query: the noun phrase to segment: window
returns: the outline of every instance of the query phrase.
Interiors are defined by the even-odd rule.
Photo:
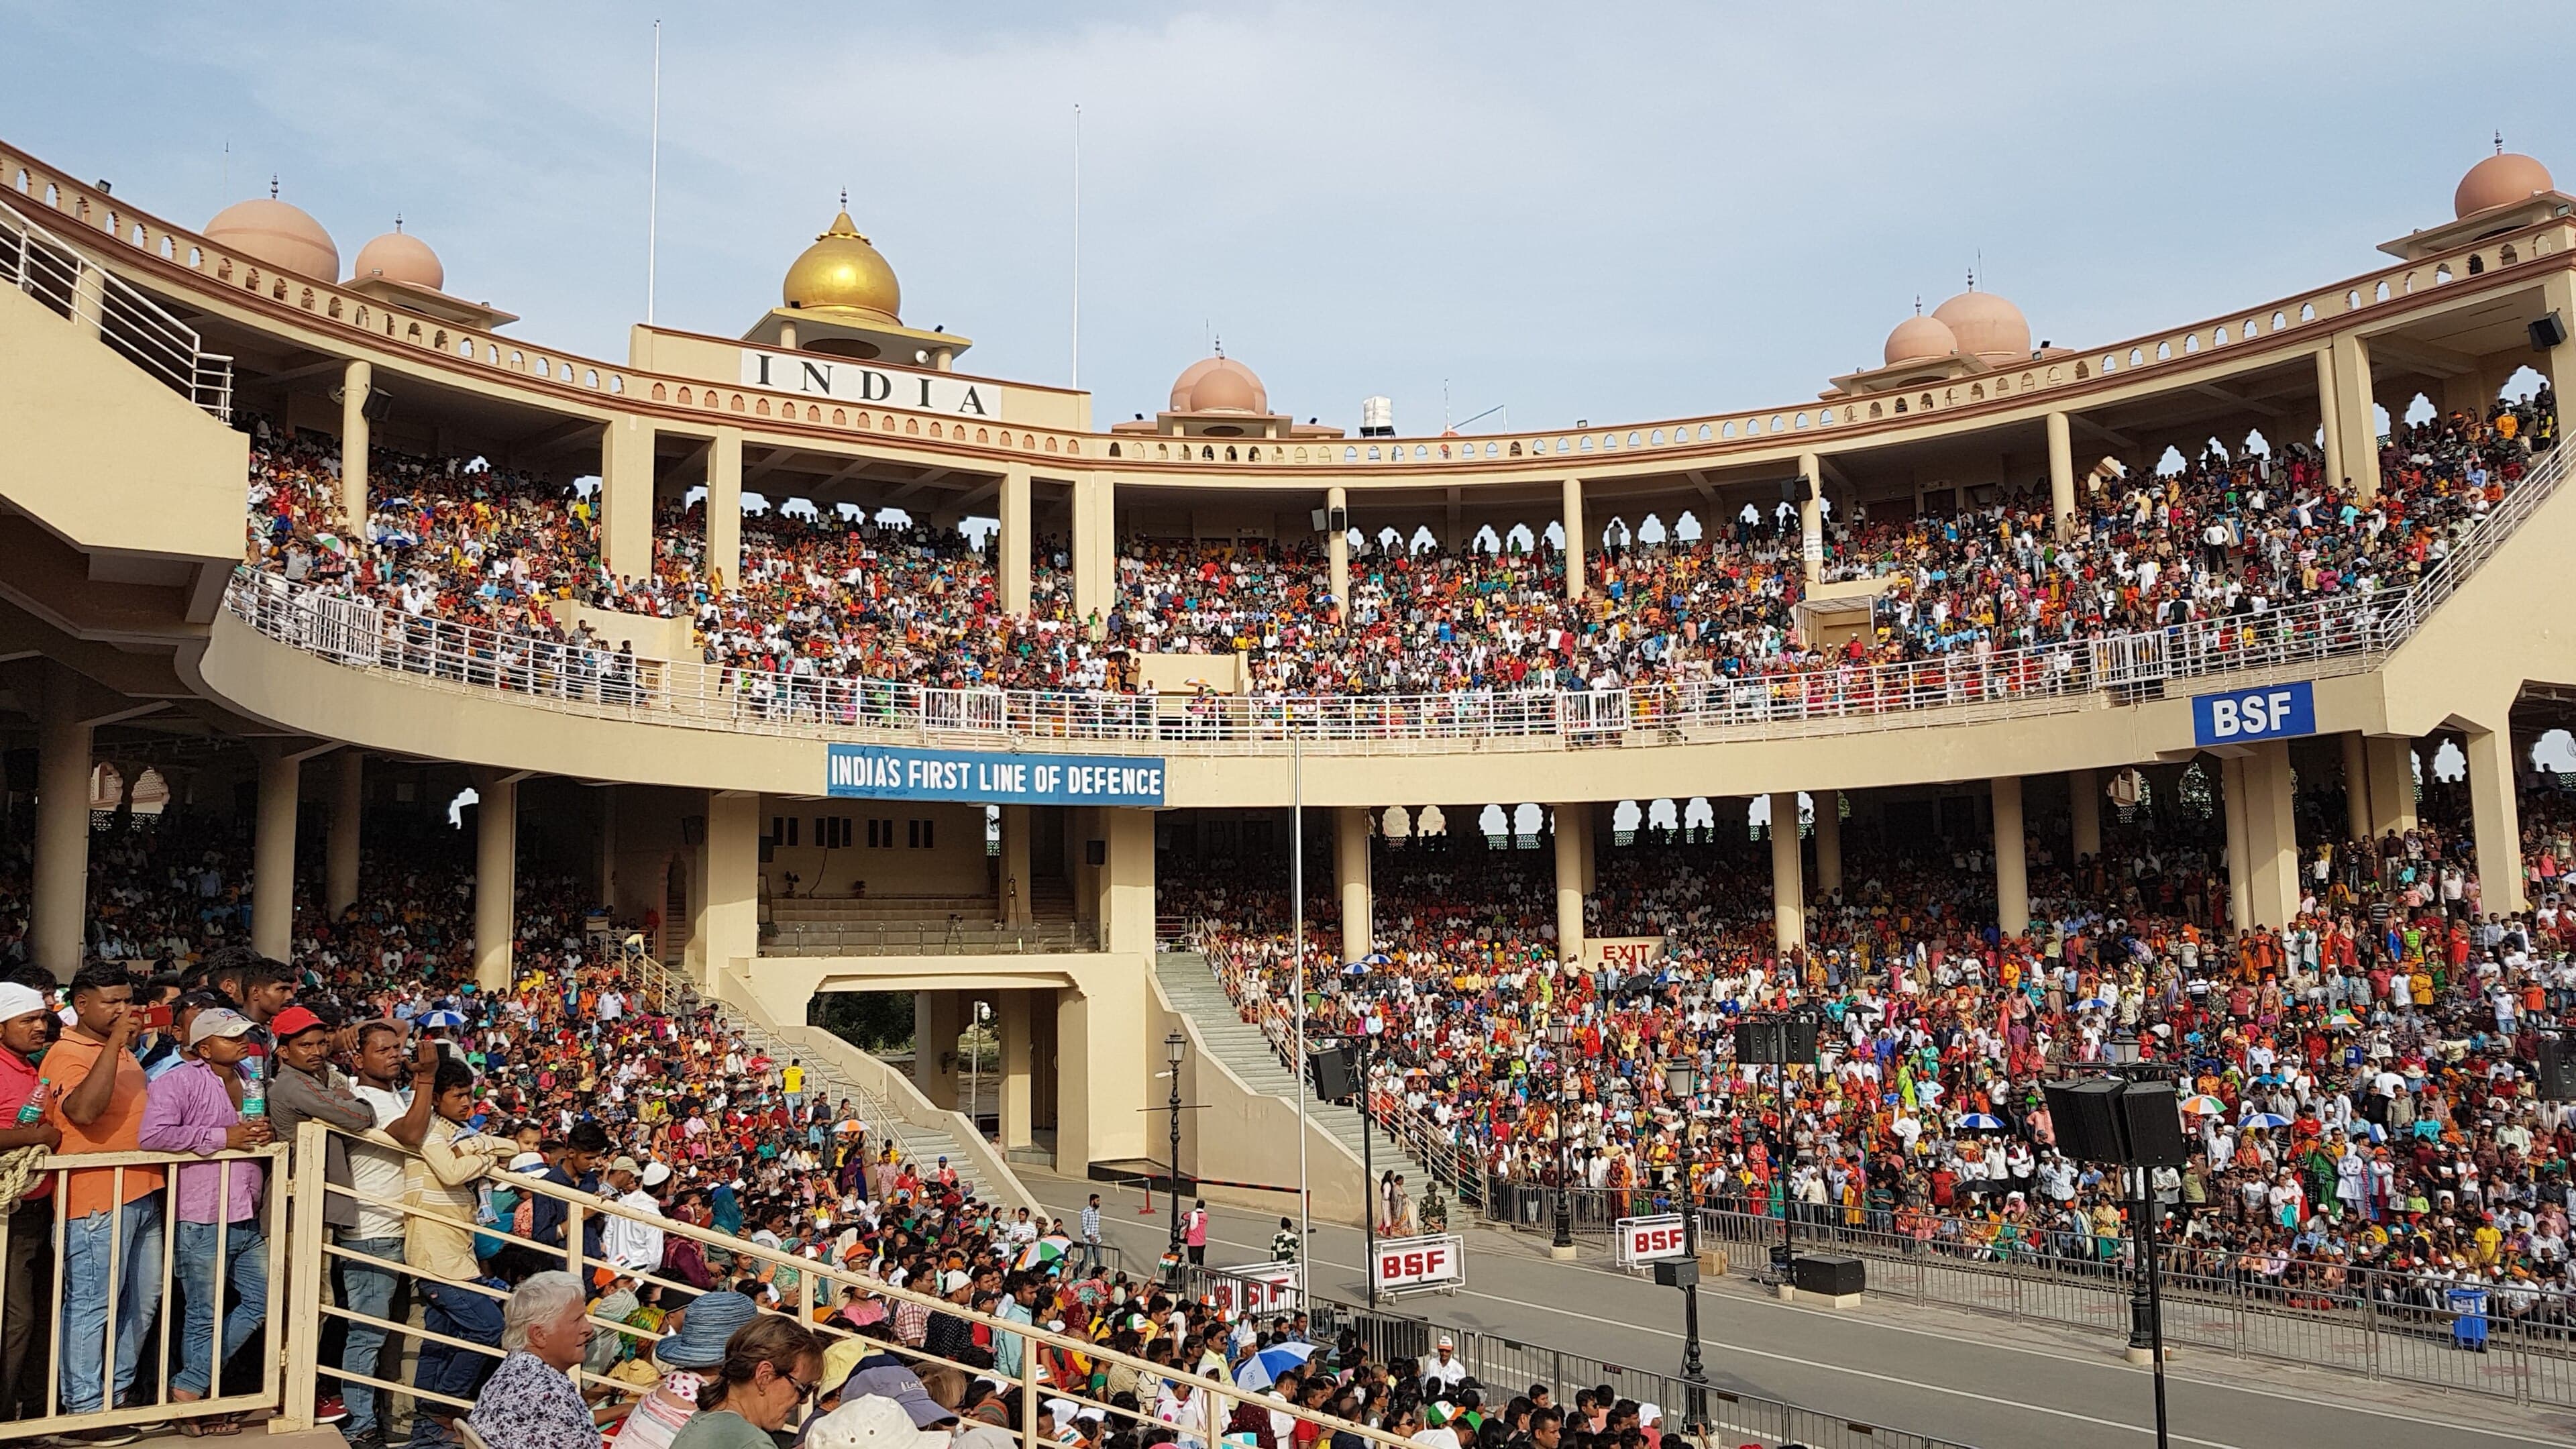
[[[796,817],[783,817],[772,817],[770,837],[774,845],[792,847],[798,845],[800,819]]]
[[[825,849],[844,849],[849,847],[852,833],[850,820],[845,817],[815,817],[814,824],[817,845]]]
[[[867,842],[868,847],[874,849],[893,847],[894,833],[892,829],[893,822],[888,819],[870,819],[867,823],[868,827]]]
[[[933,833],[934,821],[927,819],[914,819],[907,822],[908,828],[907,835],[909,848],[920,849],[933,848],[934,842]]]

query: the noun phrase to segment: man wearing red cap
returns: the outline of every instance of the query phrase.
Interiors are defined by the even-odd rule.
[[[267,1109],[274,1133],[289,1145],[290,1165],[298,1128],[307,1120],[319,1120],[346,1133],[363,1132],[378,1125],[374,1109],[356,1095],[353,1082],[330,1064],[338,1033],[314,1010],[299,1004],[283,1008],[268,1023],[274,1039],[275,1078],[269,1086]],[[325,1181],[331,1187],[345,1190],[325,1192],[323,1220],[337,1235],[358,1226],[358,1203],[345,1192],[352,1182],[345,1138],[336,1132],[326,1139]],[[334,1424],[347,1416],[341,1395],[328,1392],[333,1381],[324,1379],[325,1393],[317,1404],[317,1421]]]

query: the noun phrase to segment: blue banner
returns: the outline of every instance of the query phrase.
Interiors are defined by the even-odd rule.
[[[1165,789],[1165,763],[1163,758],[1039,755],[837,744],[828,745],[827,794],[839,798],[1054,805],[1162,806]]]
[[[2203,746],[2233,744],[2310,735],[2316,732],[2312,682],[2300,681],[2251,690],[2193,698],[2196,743]]]

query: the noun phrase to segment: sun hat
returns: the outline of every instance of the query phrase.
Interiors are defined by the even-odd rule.
[[[845,1402],[842,1406],[810,1423],[803,1438],[807,1449],[947,1449],[952,1437],[943,1430],[918,1428],[902,1406],[885,1397],[872,1395]]]
[[[758,1311],[752,1300],[736,1292],[720,1291],[700,1295],[682,1312],[679,1332],[662,1337],[654,1346],[654,1358],[665,1366],[686,1369],[711,1369],[723,1365],[727,1344],[734,1333],[754,1319]]]

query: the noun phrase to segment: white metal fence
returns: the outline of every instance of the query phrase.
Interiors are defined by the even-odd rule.
[[[1926,660],[1598,691],[1456,691],[1434,694],[1284,698],[949,688],[633,656],[416,615],[246,569],[228,592],[231,612],[267,636],[347,665],[386,669],[457,688],[507,693],[535,705],[574,713],[761,734],[1095,748],[1142,746],[1182,753],[1278,754],[1296,743],[1339,753],[1403,751],[1452,740],[1476,749],[1553,749],[1889,730],[2082,710],[2153,697],[2171,680],[2206,680],[2212,687],[2363,672],[2397,647],[2531,514],[2553,496],[2565,470],[2563,449],[2550,451],[2414,585],[2144,631],[2015,650],[1957,652]]]
[[[204,352],[198,333],[159,304],[5,202],[0,202],[0,278],[68,321],[92,333],[111,348],[217,418],[229,422],[231,415],[232,373],[230,357]]]

